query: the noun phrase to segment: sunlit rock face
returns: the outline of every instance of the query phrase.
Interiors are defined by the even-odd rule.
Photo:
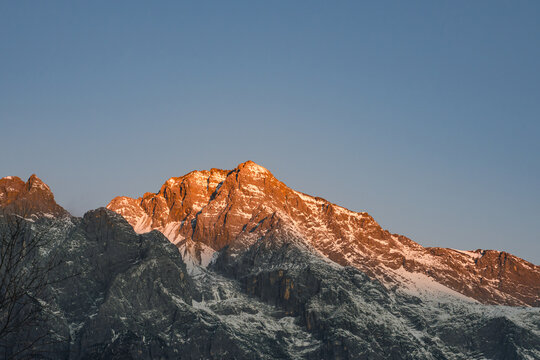
[[[391,233],[383,229],[368,213],[351,211],[322,199],[293,190],[275,178],[270,171],[249,160],[232,170],[194,171],[184,176],[169,178],[157,193],[146,193],[140,198],[116,197],[106,207],[120,214],[141,234],[156,228],[180,249],[189,266],[208,265],[217,252],[229,246],[240,253],[255,241],[266,236],[275,229],[285,228],[325,257],[343,266],[352,266],[389,286],[398,285],[421,291],[442,292],[460,294],[483,303],[494,304],[540,306],[540,267],[507,253],[491,250],[462,251],[443,248],[425,248],[404,236]]]
[[[32,175],[26,182],[15,176],[8,176],[0,179],[0,208],[9,210],[29,216],[31,215],[54,216],[56,217],[68,215],[68,212],[56,203],[53,194],[48,186],[40,179],[36,175]]]

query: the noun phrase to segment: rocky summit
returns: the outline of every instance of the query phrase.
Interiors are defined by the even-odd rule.
[[[441,248],[425,248],[404,236],[385,231],[368,213],[351,211],[320,198],[307,195],[289,188],[273,176],[270,171],[249,160],[230,171],[225,170],[195,171],[181,177],[173,177],[166,181],[157,193],[145,193],[141,198],[117,197],[106,207],[120,214],[141,234],[156,228],[180,248],[188,262],[206,266],[215,252],[231,246],[239,250],[264,237],[277,227],[286,227],[323,256],[342,266],[352,266],[387,285],[407,283],[428,288],[435,283],[482,303],[493,304],[540,306],[540,267],[505,252],[490,250],[463,251]]]
[[[53,194],[48,186],[34,174],[25,182],[16,176],[8,176],[0,179],[0,209],[12,211],[26,215],[37,215],[55,217],[65,216],[69,213],[56,203]]]
[[[463,251],[424,247],[403,236],[385,231],[368,213],[358,213],[288,188],[266,169],[250,161],[231,170],[196,171],[167,180],[157,193],[147,193],[139,198],[117,197],[106,207],[87,212],[82,218],[70,216],[53,201],[27,218],[23,239],[36,235],[46,237],[45,245],[29,258],[29,264],[38,264],[53,256],[62,260],[47,275],[47,287],[31,304],[41,315],[40,320],[0,339],[0,358],[97,359],[539,359],[540,355],[539,267],[509,254],[493,250]],[[26,184],[5,186],[4,177],[0,184],[0,205],[6,210],[29,198]],[[1,216],[0,230],[7,219]]]

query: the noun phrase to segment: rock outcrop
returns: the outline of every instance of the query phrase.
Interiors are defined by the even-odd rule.
[[[56,217],[68,215],[68,212],[55,202],[53,194],[48,186],[34,174],[25,182],[18,177],[14,176],[5,177],[0,179],[0,208],[19,213],[25,216],[38,215],[42,215]]]

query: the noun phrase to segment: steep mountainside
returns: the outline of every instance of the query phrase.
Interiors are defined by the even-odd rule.
[[[129,224],[119,215],[104,208],[87,212],[83,218],[41,219],[31,221],[32,230],[40,234],[44,229],[52,241],[36,255],[45,259],[52,253],[64,260],[50,275],[51,284],[42,298],[38,298],[36,303],[45,318],[31,327],[22,329],[7,339],[0,337],[0,359],[18,358],[69,359],[253,359],[270,359],[274,353],[281,358],[294,358],[301,354],[318,354],[318,341],[300,326],[287,319],[282,320],[274,314],[275,310],[254,299],[247,299],[230,281],[220,280],[221,287],[225,283],[236,299],[221,304],[213,311],[202,302],[203,295],[187,272],[177,248],[158,232],[137,235]],[[218,280],[210,282],[207,278],[205,300],[210,298]],[[37,346],[24,350],[25,345],[38,338]],[[65,280],[55,281],[65,278],[66,273],[76,275]],[[265,326],[265,331],[255,330],[254,326]],[[295,339],[305,342],[298,346],[294,344]]]
[[[207,232],[209,240],[204,242],[196,227],[206,205],[198,208],[201,198],[184,193],[183,202],[192,204],[197,213],[174,206],[166,209],[190,215],[191,232],[180,234],[183,225],[164,220],[159,227],[179,230],[175,239],[190,262],[190,272],[177,248],[157,230],[138,235],[123,216],[104,208],[88,212],[81,218],[66,216],[49,216],[50,212],[37,213],[29,218],[21,239],[22,243],[35,234],[49,239],[27,260],[31,266],[55,257],[63,261],[48,275],[49,283],[46,292],[36,295],[33,305],[43,316],[38,322],[7,337],[0,336],[0,359],[14,357],[52,359],[427,359],[540,359],[540,310],[532,307],[515,307],[481,304],[455,292],[420,273],[410,273],[397,287],[385,278],[399,275],[380,276],[390,270],[383,264],[380,273],[367,273],[354,266],[343,266],[327,258],[306,236],[305,232],[284,209],[271,211],[262,206],[259,221],[239,222],[221,243],[219,232],[224,228],[217,225]],[[223,180],[214,185],[207,180],[211,201],[222,198],[215,192],[228,184]],[[4,231],[5,216],[0,216],[0,231]],[[29,349],[23,347],[36,339],[41,340]],[[225,216],[219,218],[226,226],[232,220]],[[141,214],[145,223],[153,221],[151,216]],[[205,260],[206,267],[198,265],[197,256]],[[335,212],[345,210],[325,202]],[[362,219],[370,219],[367,214],[357,214]],[[293,196],[307,196],[293,191]],[[256,204],[244,197],[246,204]]]
[[[496,304],[540,306],[540,267],[507,253],[491,250],[460,251],[442,248],[425,248],[406,237],[385,231],[369,214],[353,212],[323,199],[292,190],[275,178],[267,169],[249,161],[230,171],[214,169],[207,171],[194,171],[181,177],[169,178],[157,193],[145,193],[142,198],[116,197],[106,207],[120,214],[141,234],[156,228],[179,247],[188,264],[207,266],[214,254],[235,242],[244,244],[241,249],[266,236],[279,224],[285,224],[300,238],[325,257],[343,266],[352,266],[381,281],[388,286],[408,284],[415,288],[422,287],[440,289],[438,284],[483,303]]]
[[[419,297],[396,288],[390,289],[353,267],[343,267],[324,258],[285,224],[276,224],[266,237],[250,243],[234,241],[218,255],[208,268],[190,274],[175,246],[156,230],[139,236],[121,216],[107,209],[101,208],[87,213],[83,218],[40,219],[31,221],[31,228],[38,233],[45,228],[52,241],[37,256],[46,259],[52,253],[65,260],[50,275],[52,281],[46,294],[35,300],[45,318],[35,326],[21,330],[5,343],[0,342],[0,358],[9,358],[27,342],[46,334],[40,346],[21,352],[26,358],[65,359],[427,359],[537,359],[540,355],[540,314],[535,308],[516,308],[477,304],[449,297]],[[67,274],[77,275],[58,282]]]

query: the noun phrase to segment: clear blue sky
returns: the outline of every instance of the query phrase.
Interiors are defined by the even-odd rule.
[[[385,229],[408,236],[424,245],[465,249],[488,248],[505,250],[540,264],[540,2],[536,1],[395,1],[352,2],[280,1],[153,2],[141,1],[4,1],[0,3],[0,117],[3,154],[0,160],[0,176],[15,175],[25,178],[34,172],[52,187],[58,202],[76,215],[108,203],[116,195],[137,196],[147,191],[157,191],[165,179],[197,169],[231,168],[249,158],[266,167],[289,186],[353,209],[371,213]]]

